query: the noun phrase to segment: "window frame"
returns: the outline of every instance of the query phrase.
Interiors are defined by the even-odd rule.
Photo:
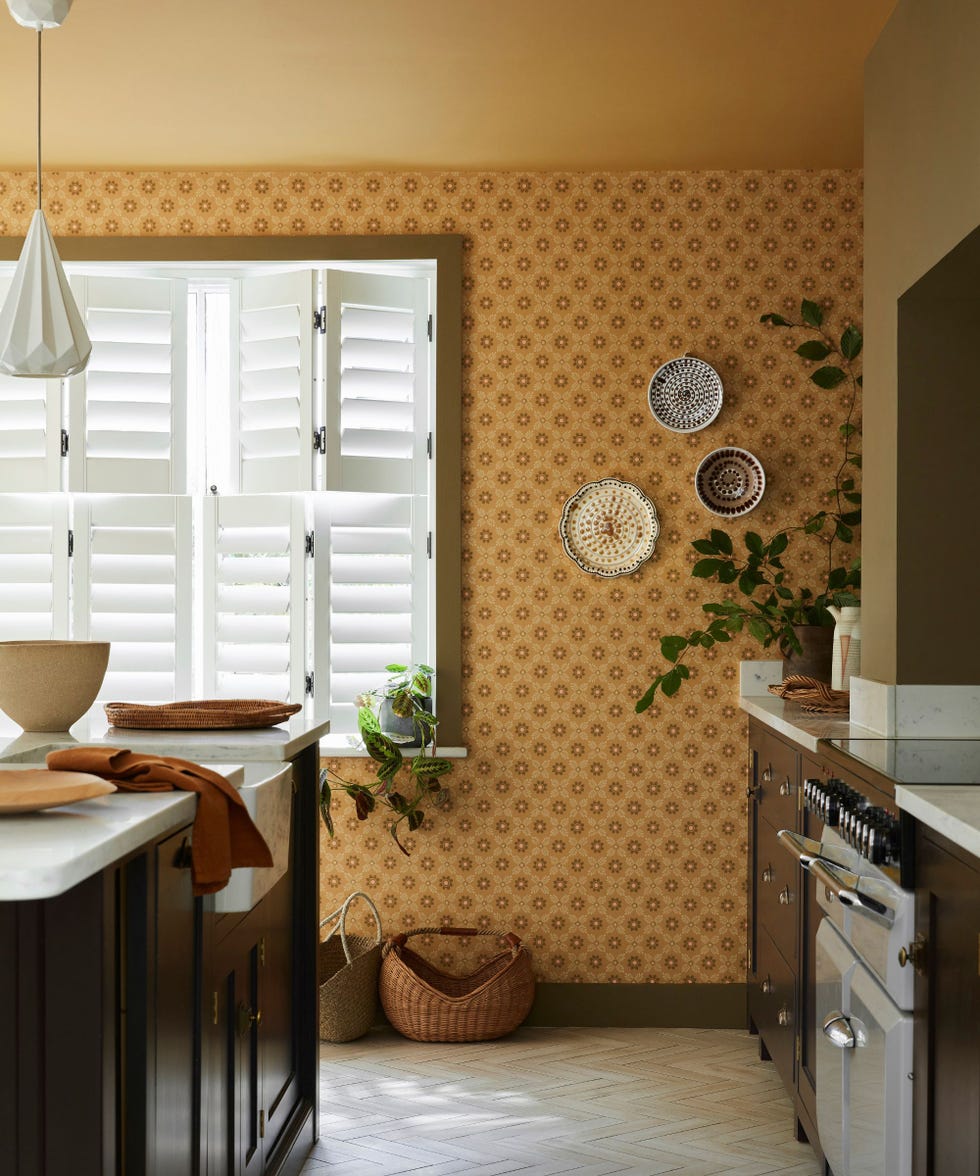
[[[458,234],[422,235],[378,235],[267,237],[232,236],[142,237],[81,237],[56,239],[58,251],[64,263],[92,263],[122,261],[133,263],[208,263],[292,262],[314,265],[335,262],[436,262],[434,506],[433,557],[435,561],[435,640],[440,742],[445,746],[462,746],[461,453],[462,329],[462,236]],[[0,239],[0,260],[16,261],[22,244],[19,238]]]

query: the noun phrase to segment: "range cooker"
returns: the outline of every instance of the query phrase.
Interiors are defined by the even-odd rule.
[[[832,739],[824,758],[834,774],[803,781],[803,801],[812,838],[782,829],[779,842],[813,875],[822,916],[816,935],[816,1099],[818,1132],[831,1176],[911,1176],[912,1159],[913,1007],[915,943],[915,874],[913,820],[895,805],[895,785],[980,785],[980,740],[892,739]]]

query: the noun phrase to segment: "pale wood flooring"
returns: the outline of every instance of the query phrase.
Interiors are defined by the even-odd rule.
[[[321,1044],[321,1139],[304,1166],[302,1176],[395,1176],[406,1172],[419,1176],[645,1176],[818,1176],[819,1168],[810,1148],[793,1140],[791,1107],[771,1064],[758,1061],[758,1039],[736,1030],[652,1029],[523,1029],[500,1042],[448,1045],[412,1043],[385,1029],[346,1045]]]

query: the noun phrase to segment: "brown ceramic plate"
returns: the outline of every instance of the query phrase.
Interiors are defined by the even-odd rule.
[[[12,769],[0,771],[0,814],[26,813],[57,807],[116,792],[115,785],[94,775],[86,773],[40,769]]]

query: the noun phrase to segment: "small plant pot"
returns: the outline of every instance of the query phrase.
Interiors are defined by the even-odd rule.
[[[793,652],[788,656],[783,656],[783,677],[794,675],[804,675],[829,685],[832,677],[834,627],[817,625],[794,625],[793,629],[802,647],[801,654]]]
[[[427,736],[424,744],[418,728],[412,717],[404,718],[394,714],[390,699],[384,697],[380,702],[378,718],[382,733],[386,735],[395,743],[404,748],[420,748],[432,741]],[[432,714],[432,697],[427,697],[420,700],[422,708]]]

